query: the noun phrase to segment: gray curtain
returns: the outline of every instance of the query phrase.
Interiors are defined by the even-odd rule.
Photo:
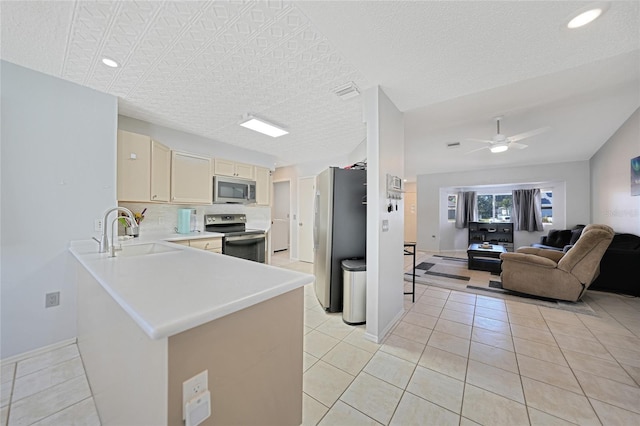
[[[526,190],[512,190],[513,202],[513,221],[515,230],[538,231],[543,231],[541,208],[541,192],[538,188]]]
[[[469,223],[470,222],[477,221],[477,195],[475,191],[468,191],[466,192],[458,192],[457,197],[455,227],[459,229],[467,228]]]

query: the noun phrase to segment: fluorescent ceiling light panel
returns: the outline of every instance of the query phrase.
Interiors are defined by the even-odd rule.
[[[288,134],[289,132],[279,127],[260,119],[247,115],[243,119],[239,124],[244,127],[264,134],[275,138],[281,136]]]

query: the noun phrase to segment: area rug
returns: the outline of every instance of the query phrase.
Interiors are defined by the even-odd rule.
[[[598,316],[588,303],[582,300],[574,303],[554,300],[515,292],[502,288],[499,275],[484,271],[468,270],[467,258],[462,258],[437,255],[428,255],[421,258],[415,269],[415,284],[434,286],[447,289],[532,304],[570,311],[576,313]],[[409,271],[404,274],[404,281],[412,282],[413,276],[410,266]]]

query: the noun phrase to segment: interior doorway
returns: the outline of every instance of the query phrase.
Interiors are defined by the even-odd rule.
[[[273,182],[273,191],[274,189],[271,217],[272,217],[271,240],[272,253],[285,251],[290,249],[290,212],[291,208],[290,203],[290,181]]]

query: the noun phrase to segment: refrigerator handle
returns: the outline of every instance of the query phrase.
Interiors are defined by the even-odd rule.
[[[318,230],[319,226],[319,199],[320,195],[319,191],[316,191],[314,202],[314,216],[313,235],[314,247],[313,245],[314,250],[317,250],[319,246],[319,234]]]

